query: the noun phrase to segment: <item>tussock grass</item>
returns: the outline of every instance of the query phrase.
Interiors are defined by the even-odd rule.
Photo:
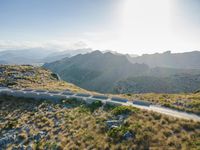
[[[73,102],[77,104],[72,107],[64,107],[68,104],[71,105],[73,100],[67,100],[63,103],[59,104],[48,103],[43,101],[38,102],[31,100],[9,97],[0,97],[0,111],[1,121],[0,136],[11,129],[19,128],[26,124],[30,129],[29,136],[25,130],[19,133],[22,141],[26,141],[26,145],[30,145],[32,143],[32,148],[45,149],[112,149],[199,149],[200,123],[192,121],[182,120],[162,115],[152,112],[144,111],[133,108],[119,106],[113,107],[109,107],[109,109],[102,109],[102,105],[96,104],[87,105],[83,103]],[[105,122],[119,115],[126,115],[126,117],[123,124],[116,128],[108,129]],[[27,139],[32,136],[38,134],[42,131],[48,134],[46,137],[42,138],[37,142]],[[123,135],[128,131],[134,136],[128,140],[124,140]],[[14,121],[18,120],[13,126],[8,127],[9,123]],[[13,143],[8,147],[11,148],[18,145]],[[95,109],[91,111],[89,107],[93,105]]]

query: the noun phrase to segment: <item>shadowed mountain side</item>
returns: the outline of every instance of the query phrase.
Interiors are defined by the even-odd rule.
[[[193,92],[198,89],[200,88],[200,75],[189,75],[184,74],[180,75],[175,75],[167,77],[144,76],[139,77],[135,77],[129,78],[125,80],[119,81],[113,88],[113,92],[116,93],[148,93],[152,92],[157,93],[174,93],[189,92]]]
[[[81,54],[70,58],[65,58],[59,61],[54,62],[46,64],[43,66],[59,74],[62,79],[68,82],[73,83],[83,88],[100,92],[106,93],[110,92],[115,93],[126,93],[130,91],[134,93],[143,92],[190,92],[200,87],[200,86],[196,85],[195,80],[189,80],[191,78],[190,75],[196,75],[197,78],[199,73],[200,75],[200,70],[196,69],[186,69],[164,68],[157,67],[155,68],[149,68],[146,64],[131,63],[127,58],[127,56],[118,54],[106,53],[102,53],[99,51],[94,51],[94,52],[82,55]],[[134,78],[134,83],[136,78],[136,87],[133,83],[133,86],[129,86],[126,81],[130,79],[130,78]],[[188,78],[182,78],[181,74],[182,75],[186,75]],[[187,83],[190,82],[191,81],[191,85]],[[174,87],[176,89],[169,89]],[[182,80],[185,81],[181,84]],[[122,84],[123,81],[126,84]],[[187,85],[183,86],[181,85],[187,84]],[[126,85],[128,87],[122,87]],[[182,87],[188,87],[185,89]],[[151,88],[155,86],[157,88]],[[120,88],[125,90],[119,90]],[[195,86],[192,85],[195,84]]]
[[[65,80],[69,82],[71,82],[80,86],[87,89],[91,89],[103,92],[111,91],[112,87],[113,87],[114,83],[122,79],[125,79],[132,76],[137,76],[145,73],[149,69],[147,65],[143,64],[134,64],[130,63],[126,57],[127,56],[121,55],[115,55],[109,52],[104,54],[99,51],[96,51],[91,53],[83,55],[78,55],[74,57],[70,58],[66,58],[60,61],[55,62],[53,63],[45,64],[44,67],[48,68],[59,74],[63,80]]]

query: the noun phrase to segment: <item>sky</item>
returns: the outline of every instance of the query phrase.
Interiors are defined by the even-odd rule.
[[[90,48],[102,50],[111,50],[123,53],[138,54],[162,52],[170,50],[175,53],[179,52],[183,52],[196,50],[200,50],[200,0],[116,0],[0,0],[0,50],[15,49],[20,49],[40,47],[47,49],[63,50],[68,49]]]

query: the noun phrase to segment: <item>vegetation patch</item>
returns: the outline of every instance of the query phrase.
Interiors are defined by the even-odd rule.
[[[71,107],[65,107],[64,103],[58,104],[50,103],[42,101],[39,102],[34,100],[9,97],[0,97],[0,137],[4,137],[7,134],[11,135],[15,134],[18,141],[12,142],[3,149],[20,149],[20,143],[23,143],[24,148],[30,147],[33,149],[195,149],[195,150],[199,148],[200,127],[200,122],[189,121],[187,120],[176,119],[163,115],[155,116],[158,114],[152,112],[133,109],[133,110],[128,107],[116,106],[105,111],[99,103],[90,104],[94,107],[92,112],[89,108],[90,105],[84,104],[78,105],[79,102],[67,100],[66,103],[76,102],[77,106]],[[112,125],[107,127],[106,123],[108,120]],[[114,111],[118,112],[113,114]]]
[[[117,115],[128,114],[135,113],[139,111],[140,110],[134,107],[129,106],[125,106],[121,105],[122,106],[118,106],[113,109],[112,112],[113,115]]]

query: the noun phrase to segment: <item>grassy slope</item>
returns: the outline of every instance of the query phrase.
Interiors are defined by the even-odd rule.
[[[27,65],[22,66],[14,65],[10,66],[6,65],[1,65],[0,68],[0,70],[2,70],[0,74],[0,83],[1,85],[10,87],[15,88],[26,88],[41,89],[58,90],[62,90],[69,89],[74,92],[89,92],[76,86],[72,84],[62,81],[58,81],[51,72],[45,69],[43,69],[39,67],[35,67]]]
[[[125,94],[120,96],[130,99],[131,100],[132,100],[136,99],[150,101],[155,103],[158,104],[168,107],[180,110],[194,113],[200,115],[200,93],[195,93],[197,94],[192,93],[172,94],[164,94],[149,93],[145,94]]]
[[[19,135],[25,146],[30,145],[35,149],[57,149],[100,149],[166,149],[196,149],[200,148],[199,137],[200,139],[200,123],[196,122],[176,119],[151,112],[133,109],[132,113],[130,113],[121,126],[114,129],[108,129],[106,126],[105,121],[115,117],[116,114],[121,114],[123,109],[120,107],[108,109],[101,109],[97,108],[93,111],[90,110],[91,106],[87,106],[84,104],[74,103],[71,100],[64,103],[65,105],[74,107],[64,109],[63,104],[58,105],[47,103],[36,103],[32,100],[12,98],[13,97],[0,97],[0,136],[4,132],[26,125],[30,128],[30,136],[37,134],[41,131],[47,132],[48,134],[47,138],[42,138],[38,143],[28,139],[28,135],[25,130],[21,131]],[[127,131],[129,131],[135,136],[128,140],[124,140],[120,137]],[[12,144],[9,148],[17,146],[19,144]]]
[[[63,81],[59,81],[54,77],[52,76],[52,72],[49,71],[45,69],[39,68],[41,67],[23,66],[13,66],[1,65],[0,68],[0,72],[2,72],[0,76],[0,84],[5,85],[10,87],[21,88],[47,89],[52,90],[60,90],[69,89],[74,92],[95,93],[80,88],[72,84]],[[148,93],[146,94],[129,94],[119,95],[119,96],[127,98],[130,100],[136,99],[145,100],[157,103],[168,107],[177,109],[198,114],[200,114],[200,95],[199,93],[193,94],[162,94]],[[31,76],[25,75],[28,73],[26,72],[33,73],[33,75]],[[10,79],[15,74],[15,78]]]

